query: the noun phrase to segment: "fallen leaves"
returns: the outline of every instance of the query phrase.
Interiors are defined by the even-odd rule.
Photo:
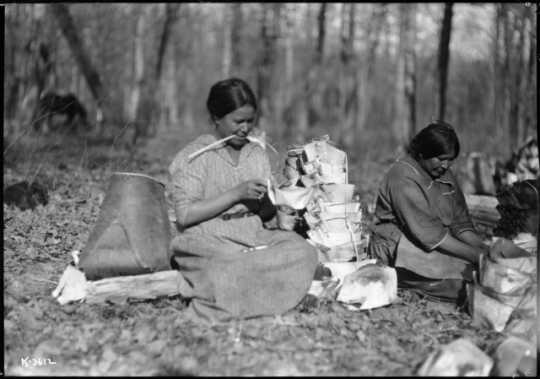
[[[71,259],[70,251],[83,249],[97,217],[108,179],[113,168],[141,171],[148,167],[165,178],[167,162],[156,166],[156,160],[148,159],[144,162],[130,162],[119,156],[104,167],[80,168],[76,154],[74,162],[66,161],[61,171],[58,159],[49,164],[43,157],[42,173],[52,178],[50,203],[45,207],[39,207],[33,211],[22,211],[4,205],[4,296],[5,370],[7,374],[21,373],[20,357],[38,353],[58,356],[57,365],[40,368],[39,374],[52,375],[189,375],[229,375],[233,376],[276,375],[365,375],[411,375],[434,348],[460,337],[468,337],[483,350],[488,351],[501,341],[500,334],[472,325],[468,316],[451,308],[434,305],[408,291],[398,291],[399,303],[369,311],[352,312],[330,299],[315,301],[309,299],[280,317],[264,317],[210,326],[189,321],[185,313],[186,302],[178,297],[114,304],[78,304],[59,306],[50,295],[61,274]],[[4,169],[4,182],[24,180],[24,172],[15,168]],[[366,177],[365,191],[370,191],[369,184]]]

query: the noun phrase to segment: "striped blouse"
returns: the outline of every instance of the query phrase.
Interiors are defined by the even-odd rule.
[[[183,223],[186,219],[189,206],[193,202],[217,196],[243,182],[252,179],[260,179],[265,181],[271,177],[271,166],[265,150],[257,144],[251,143],[246,144],[241,150],[238,165],[235,165],[225,146],[221,145],[190,160],[187,158],[190,154],[204,147],[217,140],[215,136],[208,134],[200,136],[189,144],[178,153],[169,167],[170,181],[170,192],[173,198],[175,211],[178,222]],[[256,233],[263,228],[262,222],[259,217],[249,217],[226,220],[217,217],[187,228],[183,233],[209,234],[219,238],[225,242],[238,244],[244,246],[257,246]],[[238,203],[223,213],[232,213],[249,210],[246,205]]]

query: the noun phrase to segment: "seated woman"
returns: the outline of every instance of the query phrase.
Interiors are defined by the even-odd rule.
[[[414,289],[434,300],[457,302],[465,295],[464,281],[472,279],[472,269],[482,253],[487,253],[488,248],[476,233],[468,211],[463,193],[449,167],[459,153],[460,147],[458,138],[452,126],[441,121],[430,124],[419,132],[410,142],[407,155],[397,160],[384,177],[379,189],[376,203],[375,218],[367,254],[386,264],[396,268],[398,276],[398,286]]]
[[[206,104],[213,129],[210,133],[201,135],[178,153],[169,168],[172,185],[171,192],[174,200],[177,219],[181,232],[172,242],[173,257],[172,264],[181,272],[192,288],[189,310],[199,318],[209,321],[223,321],[233,318],[280,314],[296,306],[307,292],[313,278],[317,262],[316,250],[295,232],[265,229],[260,215],[267,188],[265,183],[271,176],[270,162],[264,149],[247,138],[257,120],[257,102],[251,89],[243,80],[232,78],[215,83],[211,88]],[[234,137],[199,155],[193,154],[208,145],[228,136]]]

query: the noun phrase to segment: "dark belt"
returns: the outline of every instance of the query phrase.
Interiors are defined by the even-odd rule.
[[[257,214],[256,213],[249,211],[240,211],[242,212],[231,213],[227,213],[220,216],[221,219],[226,221],[228,220],[240,218],[255,216]]]

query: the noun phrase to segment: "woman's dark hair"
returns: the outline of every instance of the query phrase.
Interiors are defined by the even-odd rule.
[[[459,155],[460,147],[459,141],[453,127],[449,124],[443,121],[436,121],[431,123],[415,135],[411,141],[408,148],[408,152],[414,159],[427,159],[446,154],[452,154],[454,159]]]
[[[215,118],[219,119],[245,105],[251,105],[257,111],[257,104],[255,96],[253,92],[247,83],[241,79],[237,78],[229,78],[216,83],[211,87],[206,104],[209,112]]]

